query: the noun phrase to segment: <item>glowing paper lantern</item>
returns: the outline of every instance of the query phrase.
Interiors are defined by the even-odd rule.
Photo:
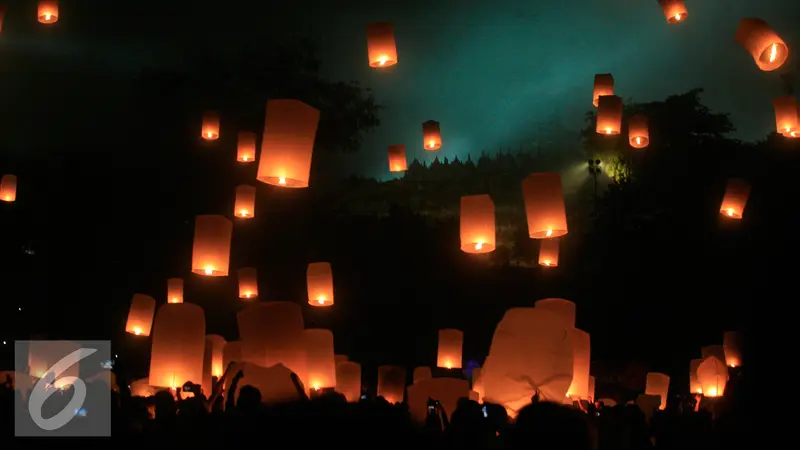
[[[595,398],[595,393],[596,381],[594,376],[590,376],[589,379],[589,388],[588,392],[589,398],[590,401],[594,401],[596,397]]]
[[[378,367],[378,373],[377,396],[382,397],[392,404],[403,402],[405,391],[406,373],[404,367],[384,365]]]
[[[397,145],[393,145],[389,147],[388,152],[389,168],[390,172],[401,172],[407,170],[407,163],[406,150],[404,145],[399,144]]]
[[[729,179],[725,194],[721,203],[720,212],[723,216],[733,219],[742,219],[744,210],[750,193],[750,186],[746,181],[739,179]]]
[[[179,278],[171,278],[167,280],[167,303],[183,303],[183,298],[184,284],[183,279]]]
[[[258,297],[257,272],[255,268],[246,267],[238,270],[239,292],[239,298],[246,299],[253,299]]]
[[[4,175],[0,181],[0,200],[10,203],[16,201],[17,181],[17,176],[8,174],[10,175]]]
[[[37,340],[29,342],[28,355],[29,374],[37,378],[44,378],[53,366],[66,356],[83,348],[75,342],[62,340],[58,341],[42,341]],[[79,376],[80,361],[67,367],[65,371],[55,377],[52,383],[53,387],[60,389],[65,388],[72,384],[73,380],[69,378]]]
[[[40,0],[38,4],[38,12],[37,16],[40,23],[46,24],[50,24],[54,23],[58,21],[59,14],[58,1],[56,0]]]
[[[223,364],[224,350],[227,344],[226,340],[222,336],[214,334],[206,335],[206,343],[211,345],[211,375],[215,377],[221,377],[224,371],[225,366]]]
[[[703,395],[707,397],[718,397],[723,395],[728,376],[727,367],[723,361],[716,357],[712,356],[703,359],[705,360],[698,366],[697,373],[698,382],[700,383]]]
[[[239,362],[243,361],[242,356],[242,345],[241,341],[232,341],[226,343],[223,349],[223,371],[226,370],[230,363],[235,362]]]
[[[439,401],[441,406],[444,410],[447,417],[451,417],[457,406],[459,399],[468,397],[470,391],[468,382],[462,379],[446,378],[428,378],[412,385],[407,388],[407,396],[408,410],[413,421],[419,425],[424,425],[428,414],[428,399],[435,399]]]
[[[548,298],[535,301],[535,306],[537,309],[549,311],[555,314],[559,322],[564,328],[569,329],[575,328],[576,314],[576,305],[572,302],[568,300],[559,298]]]
[[[572,329],[573,359],[573,372],[572,381],[567,392],[567,396],[576,399],[588,400],[590,396],[589,391],[589,382],[591,359],[591,351],[590,336],[587,332],[574,328]]]
[[[739,332],[725,332],[723,336],[723,346],[726,365],[733,368],[738,367],[742,365],[741,336]]]
[[[265,367],[282,364],[297,374],[301,380],[306,380],[306,355],[303,335],[304,325],[301,307],[295,303],[270,301],[261,303],[250,303],[237,314],[237,320],[241,345],[241,356],[243,361]]]
[[[604,95],[599,98],[596,125],[596,133],[606,135],[618,135],[621,131],[623,112],[623,107],[622,98],[614,95]]]
[[[664,410],[667,404],[669,384],[670,380],[670,376],[660,373],[647,373],[645,395],[660,396],[660,404],[659,409]]]
[[[481,195],[463,196],[460,201],[460,232],[461,250],[467,253],[486,253],[494,251],[496,247],[495,222],[495,209],[494,204],[490,196],[486,194]]]
[[[437,367],[451,369],[460,369],[462,365],[463,331],[453,329],[441,329],[439,332],[438,355],[437,360]]]
[[[351,403],[359,402],[361,393],[361,367],[359,363],[348,361],[343,361],[336,364],[336,392],[340,393],[345,396],[346,400]]]
[[[800,137],[800,112],[797,100],[792,96],[786,96],[774,100],[774,107],[777,132],[786,137]]]
[[[692,359],[690,362],[689,385],[690,393],[695,394],[702,394],[703,392],[702,387],[698,379],[697,374],[697,370],[700,365],[703,361],[702,357],[697,359]]]
[[[430,367],[424,366],[414,368],[413,374],[412,378],[414,384],[425,379],[432,378],[432,373]]]
[[[308,301],[310,305],[320,307],[334,305],[333,279],[331,265],[326,262],[317,262],[308,264],[307,273],[307,281]]]
[[[442,140],[441,136],[440,125],[437,121],[430,120],[422,123],[423,131],[423,143],[425,150],[431,151],[435,151],[440,149],[442,145]]]
[[[528,229],[530,238],[537,239],[553,238],[562,236],[568,233],[565,207],[560,174],[555,172],[531,173],[522,183]]]
[[[594,78],[593,101],[593,106],[598,107],[599,103],[599,96],[609,96],[614,95],[614,77],[610,74],[596,74]]]
[[[257,176],[257,180],[267,184],[290,188],[303,188],[308,187],[313,150],[320,114],[319,110],[297,100],[288,99],[268,100],[266,113],[265,128],[261,145],[261,151]]]
[[[204,351],[202,371],[202,379],[201,388],[204,393],[211,393],[213,389],[212,358],[213,360],[213,343],[206,338],[205,342]],[[183,399],[185,395],[191,394],[192,397],[194,394],[190,392],[180,392],[181,398]]]
[[[154,324],[149,379],[149,385],[159,387],[179,388],[188,381],[198,384],[202,383],[205,346],[205,315],[203,309],[196,305],[188,303],[167,304],[160,307],[156,315]]]
[[[242,131],[238,133],[237,140],[237,162],[249,163],[256,160],[256,137],[255,133],[247,131]]]
[[[760,19],[754,18],[745,18],[740,21],[735,36],[735,41],[751,54],[755,62],[762,71],[772,71],[781,67],[787,59],[789,54],[789,49],[783,40],[771,29],[767,23]]]
[[[131,303],[125,331],[138,336],[149,336],[155,312],[156,301],[152,297],[142,294],[134,294]]]
[[[218,113],[214,112],[207,112],[203,115],[201,131],[201,135],[204,140],[216,140],[219,138],[220,128],[220,118]]]
[[[647,147],[649,144],[649,132],[648,119],[642,115],[635,115],[629,119],[629,142],[632,148],[641,149]]]
[[[236,188],[234,215],[237,217],[245,219],[252,219],[255,215],[255,206],[256,188],[248,185],[241,185]]]
[[[683,0],[658,0],[661,6],[665,15],[668,24],[675,24],[684,21],[689,15]]]
[[[387,67],[397,64],[398,59],[394,35],[394,29],[392,24],[388,22],[379,22],[367,25],[367,35],[368,57],[370,67]]]
[[[304,342],[306,357],[307,378],[308,384],[312,389],[317,390],[336,387],[336,367],[334,355],[334,338],[333,334],[330,330],[322,329],[306,329],[304,332]]]
[[[557,267],[559,259],[559,238],[552,238],[550,239],[544,239],[540,241],[540,246],[538,263],[543,266],[550,267]]]
[[[196,215],[192,260],[192,273],[208,276],[227,276],[229,270],[230,250],[233,226],[231,221],[220,215]]]

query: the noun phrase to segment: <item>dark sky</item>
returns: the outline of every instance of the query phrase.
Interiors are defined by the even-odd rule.
[[[365,175],[386,176],[386,146],[404,142],[411,157],[425,158],[421,145],[421,123],[429,118],[441,122],[444,144],[440,156],[467,155],[533,141],[542,129],[558,122],[571,131],[579,129],[590,106],[593,74],[611,72],[615,77],[618,96],[639,101],[656,100],[697,87],[706,88],[705,101],[712,109],[730,112],[742,139],[757,139],[774,129],[771,100],[782,92],[779,74],[760,72],[749,56],[732,40],[739,18],[751,16],[765,19],[790,45],[799,42],[800,2],[781,0],[685,0],[690,14],[688,22],[668,26],[656,0],[583,0],[537,1],[529,0],[369,1],[305,0],[270,6],[254,1],[199,2],[169,1],[114,2],[94,0],[62,1],[58,32],[36,30],[32,1],[11,1],[1,44],[80,60],[121,74],[134,73],[144,64],[179,64],[187,49],[208,39],[230,49],[274,33],[301,36],[310,34],[322,37],[323,71],[335,79],[356,80],[374,89],[377,99],[387,108],[382,114],[383,126],[367,138],[364,151],[352,159],[352,171]],[[364,25],[378,20],[394,21],[400,64],[384,72],[367,68]],[[8,103],[23,102],[28,106],[16,116],[21,122],[37,122],[40,109],[69,111],[54,98],[30,97],[17,84],[30,77],[21,73],[5,82],[1,89]],[[113,104],[115,92],[85,94],[101,104]],[[14,61],[5,61],[3,71],[14,71]]]

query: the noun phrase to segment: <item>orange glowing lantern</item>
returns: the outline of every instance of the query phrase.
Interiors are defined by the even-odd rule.
[[[610,74],[596,74],[594,78],[593,101],[593,106],[598,107],[599,103],[599,96],[609,96],[614,95],[614,77]]]
[[[382,397],[392,404],[400,403],[404,400],[406,377],[405,367],[383,365],[378,367],[377,396]]]
[[[247,131],[242,131],[238,133],[237,146],[237,162],[250,163],[256,160],[256,137],[255,133]]]
[[[320,390],[326,388],[336,388],[336,367],[334,353],[334,338],[333,334],[330,330],[322,329],[306,329],[304,332],[304,342],[306,357],[307,379],[309,387],[315,390]]]
[[[156,303],[155,299],[150,296],[142,294],[134,294],[131,303],[125,331],[138,336],[149,336],[155,312]]]
[[[243,361],[242,356],[242,345],[241,341],[230,341],[232,342],[227,342],[223,348],[223,362],[222,366],[223,368],[223,373],[232,362],[239,362]]]
[[[641,149],[647,147],[649,144],[649,132],[648,119],[642,115],[635,115],[629,119],[629,142],[632,148]]]
[[[360,400],[361,390],[361,367],[358,363],[350,361],[343,361],[336,364],[336,392],[341,393],[349,403],[355,403]]]
[[[374,68],[387,67],[397,64],[398,60],[394,34],[394,28],[392,24],[388,22],[379,22],[367,25],[367,41],[369,65]]]
[[[442,145],[442,140],[441,136],[440,125],[437,121],[430,120],[423,123],[423,142],[425,150],[431,151],[435,151],[440,149]]]
[[[236,188],[234,214],[235,216],[244,219],[252,219],[255,215],[255,206],[256,188],[248,185],[241,185]]]
[[[65,367],[62,372],[57,373],[51,368],[67,355],[80,350],[82,346],[75,342],[62,340],[58,341],[45,341],[35,340],[29,342],[28,351],[28,363],[30,375],[36,378],[44,378],[47,373],[51,373],[55,376],[52,382],[52,387],[59,389],[68,388],[80,374],[79,367],[82,363],[80,361]],[[20,373],[18,383],[22,377]],[[23,383],[19,383],[19,388]]]
[[[750,53],[758,67],[763,71],[773,71],[781,67],[787,59],[789,54],[789,49],[783,40],[771,29],[767,23],[760,19],[754,18],[745,18],[740,21],[735,36],[735,41]]]
[[[257,180],[267,184],[290,188],[303,188],[308,187],[313,150],[320,114],[319,110],[297,100],[288,99],[268,100],[266,113],[265,128],[261,145],[261,152],[257,176]]]
[[[495,209],[494,204],[490,196],[486,194],[481,195],[463,196],[460,201],[460,233],[461,249],[463,252],[476,254],[493,252],[496,247],[495,222]]]
[[[793,138],[800,137],[800,112],[797,100],[792,96],[786,96],[774,100],[774,107],[776,122],[777,132],[783,136]]]
[[[184,284],[183,279],[179,278],[171,278],[167,280],[167,303],[183,303],[183,298]]]
[[[206,336],[206,340],[207,346],[210,346],[211,350],[211,375],[215,377],[221,377],[224,372],[223,357],[225,348],[227,344],[226,340],[222,336],[213,334]]]
[[[534,305],[537,309],[550,311],[555,314],[561,324],[564,328],[571,329],[575,327],[576,317],[576,304],[566,299],[556,298],[547,298],[536,301]]]
[[[590,336],[587,332],[574,328],[571,331],[572,335],[573,355],[573,370],[572,381],[569,387],[566,395],[574,399],[588,400],[590,396],[589,391],[589,383],[591,359],[591,351]]]
[[[559,238],[553,238],[551,239],[544,239],[540,241],[540,246],[538,264],[547,267],[557,267],[559,258]]]
[[[160,307],[156,315],[154,324],[149,377],[149,384],[156,387],[179,388],[189,381],[198,384],[202,383],[203,375],[203,365],[205,350],[205,314],[202,308],[197,305],[188,303],[167,304]]]
[[[735,368],[742,365],[741,336],[739,332],[725,332],[723,336],[723,344],[725,360],[728,367]]]
[[[404,145],[399,144],[390,146],[388,150],[389,168],[390,172],[402,172],[407,170],[407,163],[406,150]]]
[[[659,2],[665,15],[668,24],[675,24],[684,21],[689,15],[683,0],[659,0]]]
[[[704,359],[702,363],[698,366],[697,373],[698,382],[700,383],[703,395],[707,397],[719,397],[724,395],[724,390],[727,382],[728,376],[727,368],[724,362],[715,356],[711,356]]]
[[[307,273],[307,281],[308,301],[310,305],[321,307],[326,306],[330,306],[334,304],[333,276],[330,263],[324,262],[317,262],[308,264]]]
[[[560,174],[555,172],[544,172],[530,174],[522,183],[529,237],[535,239],[542,239],[559,237],[568,234],[565,206]]]
[[[620,134],[623,114],[623,107],[622,98],[614,95],[604,95],[599,98],[599,102],[597,114],[596,127],[596,133],[606,135],[616,135]]]
[[[11,203],[16,200],[17,182],[17,177],[14,175],[7,174],[9,175],[4,175],[0,181],[0,200]]]
[[[695,394],[702,394],[703,392],[702,387],[697,377],[697,372],[698,368],[703,361],[702,357],[697,359],[692,359],[690,362],[690,366],[689,383],[690,393]]]
[[[220,130],[220,118],[218,113],[214,112],[206,112],[203,116],[201,131],[201,135],[204,140],[216,140],[219,138]]]
[[[424,366],[416,367],[413,372],[412,377],[413,383],[416,383],[425,379],[432,378],[432,372],[430,367]]]
[[[306,355],[303,336],[304,325],[301,307],[293,302],[270,301],[261,303],[250,303],[237,314],[238,329],[241,340],[241,360],[246,362],[264,367],[268,367],[278,364],[282,364],[297,374],[301,380],[306,380]]]
[[[453,329],[441,329],[439,332],[438,355],[437,360],[437,367],[449,369],[460,369],[462,365],[463,331]]]
[[[220,215],[197,215],[195,223],[195,231],[193,244],[192,265],[192,273],[208,276],[228,276],[233,223],[225,217]]]
[[[720,208],[720,214],[731,219],[742,219],[744,210],[750,193],[750,186],[746,181],[739,179],[729,179],[727,186]]]
[[[670,378],[669,376],[661,373],[647,373],[645,395],[660,396],[660,402],[659,410],[665,410],[667,403],[667,396],[669,388]]]
[[[40,0],[38,4],[38,12],[37,16],[40,23],[47,24],[52,24],[58,21],[59,14],[58,1],[56,0]]]
[[[258,297],[257,272],[255,268],[247,267],[238,270],[239,292],[239,298],[251,300]]]

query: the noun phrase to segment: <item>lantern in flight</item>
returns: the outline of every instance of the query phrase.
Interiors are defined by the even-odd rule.
[[[313,150],[320,114],[319,110],[297,100],[288,99],[268,100],[266,113],[265,128],[262,140],[257,179],[264,183],[277,186],[291,188],[303,188],[308,187]]]
[[[80,366],[89,361],[80,361],[67,365],[62,365],[62,370],[53,369],[65,356],[77,351],[81,350],[82,346],[75,342],[62,340],[56,341],[45,341],[36,340],[28,342],[28,373],[35,378],[44,378],[49,372],[56,377],[52,382],[53,387],[60,389],[67,388],[75,383],[75,379],[80,376]],[[17,389],[24,389],[22,377],[28,378],[28,374],[18,373],[16,377]],[[3,378],[7,377],[4,372]],[[28,382],[35,381],[27,379]]]
[[[223,371],[227,369],[231,362],[239,362],[243,361],[242,354],[242,341],[231,341],[226,343],[223,349]]]
[[[264,367],[269,367],[280,363],[296,373],[301,380],[307,380],[306,373],[306,357],[303,334],[304,326],[302,311],[301,307],[294,302],[271,301],[259,303],[253,302],[248,304],[237,315],[238,329],[241,341],[241,360]]]
[[[781,67],[787,59],[789,54],[789,49],[783,40],[771,29],[767,23],[760,19],[754,18],[745,18],[740,21],[735,36],[735,41],[745,49],[753,58],[758,67],[763,71],[772,71]]]
[[[629,142],[632,148],[641,149],[647,147],[649,144],[649,132],[648,119],[642,115],[635,115],[629,119]]]
[[[238,133],[237,142],[237,162],[249,163],[256,160],[256,137],[255,133],[247,131],[242,131]]]
[[[800,112],[797,100],[792,96],[786,96],[774,100],[774,107],[777,131],[780,135],[793,138],[800,137]]]
[[[218,113],[214,112],[206,112],[203,116],[202,124],[201,135],[204,140],[216,140],[219,138],[220,128],[220,118]]]
[[[719,212],[724,216],[733,219],[742,219],[744,210],[746,206],[750,191],[750,185],[742,179],[729,179]]]
[[[727,366],[733,368],[741,366],[742,364],[741,335],[737,332],[725,332],[723,336],[723,344],[725,360]]]
[[[437,363],[437,367],[451,369],[460,369],[462,365],[463,331],[453,329],[441,329],[439,332],[439,337]]]
[[[495,224],[495,208],[492,200],[488,194],[465,196],[461,197],[460,204],[460,232],[461,250],[467,253],[486,253],[494,251],[496,247]]]
[[[423,123],[423,142],[425,150],[431,151],[435,151],[440,149],[442,145],[442,140],[441,136],[440,125],[437,121],[430,120]]]
[[[596,74],[594,78],[593,101],[593,106],[598,107],[599,103],[599,96],[607,96],[614,95],[614,79],[612,74]]]
[[[389,168],[390,172],[402,172],[407,170],[407,163],[406,150],[404,145],[399,144],[390,146],[388,150]]]
[[[153,336],[150,365],[149,384],[158,387],[179,388],[189,381],[198,384],[202,383],[205,348],[205,314],[202,308],[197,305],[188,303],[162,305],[159,309],[153,326]]]
[[[529,237],[533,239],[542,239],[560,237],[568,233],[565,207],[560,173],[555,172],[531,173],[522,183]]]
[[[559,238],[553,238],[551,239],[544,239],[540,241],[538,264],[547,267],[558,267],[559,251]]]
[[[246,299],[253,299],[258,297],[257,272],[255,268],[247,267],[238,270],[239,294],[239,298]]]
[[[0,181],[0,200],[11,203],[16,200],[17,182],[17,177],[14,175],[7,174],[9,175],[4,175]]]
[[[665,15],[668,24],[675,24],[684,21],[689,15],[683,0],[659,0],[659,2]]]
[[[225,366],[223,366],[223,359],[224,349],[227,344],[226,340],[222,336],[213,334],[206,336],[206,341],[211,350],[211,375],[215,377],[221,377],[224,372]]]
[[[596,123],[596,133],[606,135],[616,135],[621,132],[621,128],[623,112],[623,107],[622,98],[614,95],[606,95],[600,97],[598,107]]]
[[[697,373],[698,382],[700,383],[703,395],[707,397],[716,397],[723,396],[728,377],[727,367],[724,362],[715,356],[711,356],[704,359],[702,363],[698,366]]]
[[[343,394],[348,403],[355,403],[360,400],[361,390],[361,365],[355,362],[349,361],[342,361],[336,364],[336,392]]]
[[[665,410],[667,403],[667,396],[669,387],[670,377],[667,375],[660,373],[648,373],[646,379],[645,395],[649,395],[660,396],[660,402],[659,410]]]
[[[536,308],[552,312],[564,328],[571,329],[575,327],[576,315],[576,307],[575,303],[565,299],[559,298],[547,298],[536,301],[534,304]]]
[[[330,330],[322,329],[306,329],[304,332],[304,342],[306,357],[307,379],[309,387],[317,391],[326,388],[336,388],[336,367],[334,353],[334,338],[333,334]]]
[[[368,57],[370,67],[377,68],[391,66],[397,64],[398,60],[394,34],[394,28],[391,22],[378,22],[367,25],[367,35]]]
[[[404,367],[383,365],[378,367],[378,372],[377,395],[382,397],[392,404],[403,402],[405,392],[406,374]]]
[[[575,328],[571,328],[573,352],[573,370],[572,381],[566,395],[576,399],[588,400],[590,396],[589,389],[589,383],[591,360],[591,346],[589,333]]]
[[[54,23],[58,21],[59,14],[58,1],[56,0],[40,0],[38,3],[38,12],[37,16],[40,23],[46,24],[50,24]]]
[[[697,359],[692,359],[690,362],[690,372],[689,377],[690,393],[695,394],[702,394],[702,387],[697,377],[697,370],[700,365],[703,361],[702,357]]]
[[[255,206],[256,188],[253,186],[245,185],[241,185],[236,188],[234,214],[237,217],[245,219],[250,219],[254,218]]]
[[[412,382],[415,383],[427,379],[432,378],[432,372],[429,366],[421,366],[417,367],[413,370],[412,377]]]
[[[324,262],[317,262],[308,264],[307,273],[307,281],[308,301],[311,306],[330,306],[334,304],[333,280],[332,271],[330,263]]]
[[[151,331],[156,305],[155,299],[150,296],[142,294],[134,294],[131,303],[125,331],[138,336],[149,336]]]
[[[167,303],[183,303],[183,298],[184,284],[183,279],[179,278],[171,278],[167,280]]]
[[[227,276],[229,268],[230,250],[232,234],[232,222],[222,215],[196,215],[192,260],[192,272],[200,275],[211,276]]]

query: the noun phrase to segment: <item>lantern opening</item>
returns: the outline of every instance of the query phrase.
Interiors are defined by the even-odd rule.
[[[248,161],[248,156],[243,156],[243,161]]]
[[[435,140],[429,140],[428,144],[428,148],[432,149],[434,148],[436,143]]]
[[[141,328],[137,327],[136,326],[133,330],[134,334],[138,336],[139,334],[140,336],[142,332]]]
[[[388,60],[389,58],[385,55],[383,55],[379,57],[378,62],[380,66],[384,66]]]
[[[547,237],[551,237],[553,233],[553,230],[551,229],[547,229],[546,231],[546,235]]]
[[[477,242],[475,245],[475,249],[477,250],[481,250],[483,247],[483,242]]]
[[[250,298],[252,295],[252,293],[250,292],[246,292],[245,295],[246,298]]]
[[[248,215],[248,211],[245,209],[243,209],[240,211],[240,215],[244,217],[246,217]]]
[[[676,14],[675,16],[675,20],[678,21],[682,20],[681,19],[681,14]]]
[[[10,195],[7,195],[4,197],[5,201],[10,202],[12,201],[12,199]]]
[[[717,389],[715,388],[711,388],[709,391],[708,396],[711,397],[716,397],[717,395]]]
[[[452,369],[452,365],[451,361],[447,361],[445,364],[445,367],[448,369]]]
[[[178,299],[173,297],[173,298],[170,299],[170,303],[178,303]]]
[[[545,260],[544,263],[545,266],[549,266],[551,265],[551,261],[549,260]]]
[[[733,208],[729,208],[726,210],[726,214],[730,217],[733,217],[735,214],[735,212]]]
[[[285,177],[279,177],[278,183],[281,185],[286,185],[286,181]]]
[[[207,266],[204,270],[205,275],[212,275],[213,273],[213,267],[211,266]]]

